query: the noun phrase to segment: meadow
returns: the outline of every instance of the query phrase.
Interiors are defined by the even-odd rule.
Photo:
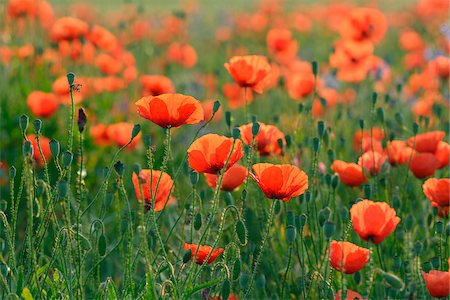
[[[0,299],[450,299],[450,189],[449,166],[450,97],[449,88],[450,62],[449,0],[386,1],[287,1],[277,0],[245,1],[91,1],[3,0],[0,15]]]

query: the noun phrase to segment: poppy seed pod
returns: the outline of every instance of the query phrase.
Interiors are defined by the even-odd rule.
[[[435,225],[435,229],[437,234],[442,235],[444,231],[444,224],[443,222],[439,220],[440,221],[437,221]]]
[[[307,222],[307,216],[306,214],[302,214],[301,216],[300,214],[300,223],[301,227],[304,227]]]
[[[333,235],[336,229],[336,225],[335,223],[330,221],[326,221],[323,226],[324,234],[326,239],[330,239]]]
[[[198,173],[194,171],[190,172],[189,176],[191,185],[194,186],[198,183],[199,179],[199,173]]]
[[[293,211],[287,211],[286,214],[286,224],[287,226],[291,225],[295,225],[295,216]]]
[[[71,86],[71,88],[74,83],[75,75],[75,74],[71,72],[70,72],[66,74],[69,86]]]
[[[252,129],[251,129],[253,137],[256,137],[258,135],[260,128],[260,124],[258,122],[254,122],[252,125]]]
[[[432,269],[432,266],[430,262],[428,261],[427,261],[423,263],[422,270],[427,273]]]
[[[423,245],[422,242],[418,241],[417,240],[414,244],[413,249],[415,256],[417,256],[421,253],[423,249]]]
[[[317,126],[318,134],[320,137],[324,137],[323,136],[325,132],[325,125],[324,121],[318,121]]]
[[[315,153],[319,152],[320,148],[320,142],[319,138],[315,137],[314,139],[313,137],[313,148],[314,152],[317,152]]]
[[[341,207],[340,211],[340,215],[342,220],[347,220],[349,217],[349,210],[345,207]]]
[[[375,106],[377,101],[378,95],[377,93],[373,92],[372,95],[372,105]]]
[[[42,126],[42,121],[39,119],[35,119],[33,123],[35,132],[37,134],[39,134]]]
[[[326,207],[322,209],[321,209],[318,214],[318,218],[320,226],[323,226],[325,222],[326,221],[327,221],[331,213],[331,212],[330,208]]]
[[[29,121],[29,119],[27,115],[26,114],[22,114],[19,119],[19,125],[23,133],[24,132],[25,132],[28,127]]]
[[[234,127],[232,131],[232,136],[234,140],[235,138],[235,140],[240,138],[241,135],[240,130],[239,128],[235,127]]]
[[[71,164],[73,159],[73,154],[69,151],[64,151],[62,155],[62,164],[64,168],[68,168]]]
[[[23,145],[23,149],[22,147],[23,152],[23,156],[31,156],[29,157],[33,156],[34,150],[31,142],[27,140]]]
[[[132,168],[134,173],[138,175],[142,169],[140,164],[138,163],[134,163]]]
[[[200,229],[202,225],[202,217],[200,213],[198,213],[195,215],[194,222],[194,228],[196,231],[200,230]]]
[[[192,250],[191,249],[187,249],[189,250],[186,250],[183,256],[182,260],[185,265],[188,261],[189,262],[190,259],[192,254]]]
[[[377,114],[378,118],[381,123],[384,123],[385,119],[385,115],[384,110],[382,107],[378,107],[380,108],[377,108]]]
[[[51,153],[53,157],[57,158],[59,156],[60,152],[60,145],[58,141],[54,139],[52,139],[49,143]]]
[[[123,177],[125,170],[124,165],[120,160],[118,161],[114,164],[114,166],[115,170],[119,176],[119,177]]]
[[[296,228],[294,226],[290,225],[286,227],[285,235],[287,243],[293,243],[295,241],[296,237]]]

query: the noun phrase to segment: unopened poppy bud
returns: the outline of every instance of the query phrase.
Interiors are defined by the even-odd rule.
[[[370,199],[372,199],[372,188],[370,184],[366,185],[364,185],[363,190],[364,188],[364,192],[365,198]]]
[[[435,256],[435,257],[430,258],[430,262],[432,266],[432,269],[437,270],[439,270],[441,266],[441,260],[439,256]]]
[[[29,123],[29,119],[27,115],[26,114],[22,114],[19,119],[19,125],[23,133],[24,132],[25,132],[27,128]]]
[[[68,168],[71,164],[73,159],[73,154],[69,151],[64,151],[62,155],[62,164],[64,168]]]
[[[257,123],[258,121],[257,120],[257,116],[256,115],[252,115],[251,118],[251,123]]]
[[[324,137],[323,136],[325,132],[325,125],[324,121],[320,120],[319,122],[318,120],[317,126],[318,134],[320,137]]]
[[[252,133],[253,137],[256,137],[258,135],[260,128],[260,124],[258,122],[254,122],[252,125]]]
[[[77,123],[80,134],[81,133],[84,131],[86,123],[87,123],[87,116],[84,109],[83,108],[79,108],[78,113]]]
[[[419,126],[418,124],[414,122],[412,126],[413,134],[415,135],[417,134],[419,130]]]
[[[200,230],[200,229],[202,225],[202,217],[200,213],[198,213],[195,215],[194,222],[194,228],[196,231]]]
[[[233,280],[237,280],[239,277],[241,269],[241,263],[239,259],[236,259],[234,263],[233,272]]]
[[[285,233],[286,241],[289,243],[291,243],[295,241],[296,237],[296,228],[294,226],[290,225],[288,226],[287,227]]]
[[[315,153],[319,152],[320,148],[320,142],[319,138],[315,137],[314,139],[313,137],[313,148],[314,152],[317,152]]]
[[[308,203],[310,202],[312,198],[312,194],[311,191],[307,190],[309,191],[307,191],[304,193],[306,202]]]
[[[293,211],[287,211],[286,214],[286,224],[287,226],[291,225],[295,225],[295,216]]]
[[[301,216],[300,214],[300,223],[301,227],[304,227],[307,222],[307,216],[306,214],[302,214]]]
[[[330,221],[326,221],[324,225],[323,226],[324,234],[326,238],[326,239],[330,239],[333,235],[336,229],[336,224]]]
[[[230,111],[226,111],[225,114],[225,119],[227,127],[231,127],[231,113]]]
[[[317,76],[318,70],[318,63],[316,61],[312,61],[311,66],[312,64],[312,71],[314,76]]]
[[[9,177],[10,179],[14,179],[16,177],[17,171],[15,167],[13,166],[11,166],[9,170]]]
[[[400,209],[401,207],[401,197],[400,199],[399,195],[394,195],[392,201],[392,207],[396,210]]]
[[[426,262],[424,262],[422,268],[423,271],[427,273],[431,270],[432,270],[432,266],[430,262],[428,261]]]
[[[118,161],[114,164],[114,166],[115,170],[119,176],[119,177],[123,177],[125,170],[124,165],[120,160]]]
[[[405,220],[405,223],[404,223],[407,230],[408,231],[409,231],[413,228],[414,224],[414,216],[412,215],[408,215]]]
[[[58,195],[61,198],[65,198],[67,196],[68,192],[68,185],[67,181],[63,180],[60,180],[58,183],[57,187]]]
[[[106,238],[103,233],[99,236],[98,243],[98,253],[101,257],[105,255],[106,253],[106,248],[107,244],[106,242]]]
[[[27,140],[23,145],[23,156],[27,157],[28,156],[32,156],[33,154],[33,147],[31,142]]]
[[[143,138],[144,145],[148,148],[151,147],[151,136],[149,135],[144,135]]]
[[[245,225],[243,221],[239,218],[236,224],[235,229],[237,235],[241,244],[241,245],[245,245],[247,241],[247,230]]]
[[[298,112],[301,113],[303,112],[304,108],[304,104],[302,103],[301,102],[298,106]]]
[[[70,87],[71,86],[72,86],[74,82],[75,76],[75,74],[71,72],[70,72],[66,74],[67,78],[68,81]]]
[[[216,100],[213,105],[213,113],[216,113],[219,109],[221,105],[220,101],[218,100]]]
[[[139,163],[134,163],[132,169],[133,167],[133,172],[137,175],[139,176],[141,169],[142,169]]]
[[[397,112],[395,115],[395,119],[397,123],[401,126],[403,125],[403,117],[401,113]]]
[[[290,148],[292,145],[292,139],[291,135],[287,134],[286,136],[285,134],[286,148]]]
[[[281,205],[280,201],[276,201],[275,206],[274,212],[276,215],[280,213],[279,212],[281,211]]]
[[[318,218],[320,226],[323,226],[325,222],[326,221],[328,220],[331,212],[330,208],[326,207],[322,209],[321,209],[318,214]]]
[[[328,157],[328,158],[330,162],[331,163],[335,161],[335,151],[332,149],[328,149],[327,153]]]
[[[384,123],[385,119],[385,115],[384,110],[382,107],[378,107],[380,108],[377,108],[377,114],[378,118],[381,123]]]
[[[246,200],[247,196],[247,190],[245,189],[243,189],[241,193],[241,200]]]
[[[133,139],[138,135],[141,130],[141,126],[140,124],[136,124],[133,126],[132,133],[132,139]]]
[[[413,248],[415,256],[417,256],[421,253],[423,249],[423,246],[422,242],[418,241],[416,241]]]
[[[40,119],[36,119],[36,121],[35,119],[33,123],[34,129],[36,134],[39,134],[42,126],[42,121]]]
[[[361,281],[361,275],[359,271],[355,273],[354,272],[353,278],[356,284],[359,285]]]
[[[198,183],[199,179],[199,174],[197,172],[193,171],[192,171],[189,176],[191,185],[194,186]]]
[[[228,279],[225,279],[225,280],[222,285],[222,289],[221,296],[222,294],[222,299],[228,299],[228,298],[230,294],[231,286],[230,288],[230,283]]]
[[[331,185],[332,189],[336,189],[338,187],[339,181],[339,176],[335,174],[331,177]]]
[[[240,132],[239,128],[235,127],[234,127],[232,131],[232,136],[234,140],[235,138],[235,140],[240,138]]]
[[[372,95],[372,105],[375,106],[377,101],[378,95],[377,93],[373,92]]]
[[[60,151],[60,145],[58,141],[54,139],[52,139],[49,143],[50,149],[52,156],[56,158],[59,157]]]
[[[347,220],[349,217],[349,210],[345,207],[341,207],[340,211],[340,215],[342,220]]]
[[[186,250],[183,256],[182,260],[184,264],[188,263],[192,255],[192,249],[187,249],[189,250]]]
[[[435,225],[435,229],[437,234],[442,235],[444,231],[444,223],[441,221],[437,221]]]
[[[384,272],[382,274],[383,279],[393,288],[397,290],[403,290],[405,286],[404,282],[398,277],[392,273]]]
[[[360,119],[359,122],[360,129],[363,130],[365,126],[365,121],[362,119]]]

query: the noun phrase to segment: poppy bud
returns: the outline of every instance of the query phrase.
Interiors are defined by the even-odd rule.
[[[412,126],[413,134],[415,135],[417,134],[419,130],[419,126],[418,124],[414,122]]]
[[[119,177],[123,177],[125,170],[124,165],[120,160],[118,161],[114,164],[114,166],[115,170],[119,176]]]
[[[17,173],[17,171],[15,167],[13,166],[11,166],[9,170],[9,175],[10,179],[14,179]]]
[[[186,250],[183,256],[182,260],[185,265],[188,261],[189,262],[190,259],[192,255],[192,249],[187,249],[189,250]]]
[[[98,245],[98,252],[100,256],[104,256],[106,252],[106,238],[103,233],[99,236]]]
[[[370,199],[372,199],[372,188],[370,184],[366,185],[364,185],[363,190],[364,188],[364,192],[365,198]]]
[[[391,273],[383,272],[382,275],[383,279],[392,287],[397,290],[403,290],[405,286],[404,282],[398,277],[395,275]]]
[[[241,245],[245,245],[247,241],[247,229],[242,219],[238,219],[237,224],[236,222],[235,230],[241,244]]]
[[[422,268],[423,271],[427,273],[432,269],[432,266],[430,262],[428,261],[426,262],[424,262]]]
[[[331,186],[334,190],[335,189],[338,187],[339,181],[339,176],[335,174],[331,177]]]
[[[292,143],[292,139],[291,135],[285,135],[286,147],[289,148],[291,147]]]
[[[260,128],[260,124],[258,122],[254,122],[252,125],[252,133],[253,137],[256,137],[258,135]]]
[[[301,113],[303,112],[304,108],[304,104],[302,103],[301,102],[298,106],[298,112]]]
[[[72,86],[74,82],[75,74],[71,72],[69,72],[68,74],[67,72],[67,76],[66,74],[68,81],[69,85]]]
[[[234,127],[232,131],[232,136],[234,140],[239,139],[240,135],[240,131],[239,128],[235,127]]]
[[[307,191],[304,193],[306,202],[308,203],[310,202],[312,198],[312,195],[311,191]]]
[[[324,137],[323,136],[325,132],[325,125],[324,121],[318,121],[317,126],[318,133],[320,137]]]
[[[228,299],[228,298],[230,294],[230,283],[228,279],[225,279],[225,280],[222,285],[222,291],[221,296],[222,294],[222,299]]]
[[[87,123],[87,116],[84,109],[83,108],[79,108],[78,112],[78,116],[77,123],[80,134],[81,133],[84,131],[86,123]]]
[[[245,189],[243,189],[241,193],[241,200],[246,200],[247,196],[247,190]]]
[[[60,145],[58,141],[54,139],[52,139],[49,143],[51,153],[53,157],[57,158],[59,156],[60,152]]]
[[[251,118],[251,123],[257,123],[258,121],[257,120],[257,116],[256,115],[252,115]]]
[[[221,105],[220,101],[218,100],[216,100],[213,105],[213,113],[216,113],[219,109]]]
[[[341,219],[343,220],[347,220],[349,217],[349,210],[345,207],[341,207],[340,211]]]
[[[295,219],[294,212],[292,211],[287,211],[286,214],[286,224],[287,226],[291,225],[295,225]]]
[[[300,226],[303,227],[304,227],[304,226],[307,222],[307,216],[306,214],[302,214],[301,216],[300,214]]]
[[[198,183],[199,179],[199,173],[198,173],[194,171],[192,171],[189,176],[191,185],[194,186]]]
[[[233,280],[237,280],[239,277],[241,269],[241,263],[239,259],[236,259],[234,263],[233,274]]]
[[[378,94],[374,92],[372,94],[372,104],[374,107],[377,101]]]
[[[323,226],[324,234],[327,239],[330,239],[333,235],[336,229],[336,224],[330,221],[326,221],[324,225]]]
[[[323,226],[325,222],[326,221],[327,221],[330,215],[331,211],[328,207],[324,207],[326,208],[320,210],[318,214],[318,218],[320,226]]]
[[[27,140],[23,145],[23,156],[32,156],[33,154],[33,147],[31,142]]]
[[[417,256],[421,253],[423,249],[423,245],[420,241],[416,241],[414,245],[413,249],[415,256]]]
[[[384,109],[382,107],[378,107],[380,108],[377,108],[377,114],[378,118],[381,123],[384,123],[385,119]]]
[[[147,148],[151,147],[151,136],[149,135],[144,135],[143,140],[144,144]]]
[[[363,130],[365,125],[365,124],[364,120],[360,119],[359,122],[360,129]]]
[[[43,122],[39,119],[35,119],[33,123],[35,132],[37,134],[39,134],[41,129],[42,123]]]
[[[332,149],[328,149],[327,153],[328,157],[328,158],[331,163],[335,161],[335,151]]]
[[[319,97],[319,100],[321,104],[323,107],[327,107],[327,102],[325,98],[321,97]]]
[[[64,151],[62,155],[62,163],[64,168],[68,168],[71,164],[73,159],[73,154],[69,151]]]
[[[413,228],[414,224],[414,216],[412,215],[408,215],[405,220],[405,223],[404,223],[407,230],[408,231],[409,231]]]
[[[132,139],[134,139],[139,133],[141,129],[141,125],[139,124],[135,124],[132,130]]]
[[[225,114],[225,119],[227,127],[231,127],[231,113],[230,111],[226,111]]]
[[[361,275],[359,271],[355,273],[354,273],[353,277],[356,284],[359,285],[361,281]]]
[[[141,169],[142,169],[139,163],[134,163],[133,166],[133,172],[137,175],[139,176]]]
[[[434,258],[433,256],[430,260],[432,267],[432,269],[439,270],[441,265],[441,262],[440,257],[436,256]]]
[[[401,113],[397,112],[395,115],[395,119],[397,123],[401,126],[403,125],[403,117]]]
[[[198,213],[195,215],[194,224],[194,228],[196,231],[200,230],[200,229],[202,225],[202,218],[200,213]]]
[[[312,64],[312,70],[313,74],[316,78],[317,75],[318,69],[318,63],[316,61],[312,61],[311,66]]]
[[[58,194],[60,198],[65,198],[67,196],[68,192],[68,185],[67,181],[63,180],[60,180],[58,183],[57,188]]]
[[[314,139],[313,137],[313,148],[314,152],[317,152],[315,153],[319,152],[320,148],[320,143],[319,138],[315,137]]]
[[[27,115],[26,114],[22,114],[19,119],[19,125],[23,133],[24,132],[25,132],[27,128],[29,123],[29,119]]]
[[[435,229],[437,234],[442,235],[444,231],[444,223],[441,221],[437,221],[435,225]]]
[[[295,241],[296,237],[296,228],[294,226],[290,225],[288,226],[287,227],[285,233],[286,241],[289,243],[293,243]]]

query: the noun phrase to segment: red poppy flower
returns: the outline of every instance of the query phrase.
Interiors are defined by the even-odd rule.
[[[243,183],[247,177],[248,172],[246,168],[238,164],[235,164],[229,168],[224,174],[222,182],[221,190],[228,191],[232,191],[239,187]],[[205,174],[207,184],[212,188],[216,188],[218,175],[214,174]]]
[[[143,87],[143,96],[157,96],[163,94],[175,93],[175,89],[173,83],[171,79],[165,76],[159,75],[143,75],[140,77],[140,81]]]
[[[33,114],[39,117],[49,117],[54,114],[57,110],[59,106],[59,102],[56,96],[51,93],[47,93],[39,91],[33,91],[28,95],[27,100],[27,104],[29,108]]]
[[[167,51],[167,59],[172,62],[183,65],[184,67],[189,68],[193,67],[197,62],[197,54],[195,50],[192,46],[188,44],[172,43],[169,47]]]
[[[400,36],[400,40],[399,40],[401,48],[407,51],[419,51],[424,49],[425,48],[425,44],[423,41],[422,37],[417,32],[410,30],[403,32]]]
[[[117,49],[118,45],[118,41],[116,37],[110,32],[106,29],[98,25],[94,25],[92,28],[88,38],[94,45],[101,49],[106,51],[111,52]]]
[[[441,169],[448,166],[449,165],[450,151],[450,146],[448,143],[441,141],[438,145],[435,154],[436,158],[439,160],[440,164],[439,169]]]
[[[212,252],[211,256],[210,257],[207,262],[207,264],[214,262],[217,258],[224,250],[223,248],[214,249],[214,250],[209,246],[199,246],[194,244],[190,244],[184,243],[184,249],[187,250],[191,249],[191,261],[193,260],[197,251],[197,247],[199,247],[198,253],[197,254],[196,263],[200,265],[202,265],[210,253]]]
[[[87,23],[79,19],[72,17],[63,17],[55,21],[51,29],[50,35],[52,40],[56,41],[65,40],[71,40],[86,36],[87,32],[88,34],[89,27]]]
[[[104,53],[100,53],[95,59],[95,64],[100,71],[104,74],[109,75],[115,75],[119,73],[122,70],[123,66],[122,62],[115,57],[111,55]]]
[[[267,86],[270,82],[271,67],[267,60],[265,56],[250,55],[252,56],[236,56],[231,58],[229,63],[223,64],[238,85],[242,87],[248,87],[258,93],[262,93]]]
[[[393,232],[400,221],[400,218],[396,216],[396,211],[386,203],[382,202],[375,202],[365,199],[353,205],[350,210],[351,218],[354,231],[358,234],[361,239],[377,244],[381,243],[385,238]]]
[[[28,135],[27,136],[27,140],[28,140],[32,143],[33,151],[34,158],[38,165],[43,166],[44,164],[43,160],[39,151],[38,144],[37,142],[34,134],[30,134]],[[50,145],[50,141],[47,137],[41,136],[39,136],[39,142],[44,157],[47,163],[51,157]]]
[[[346,274],[352,274],[358,271],[364,267],[368,261],[370,253],[369,249],[363,248],[356,245],[352,243],[343,241],[339,242],[333,240],[330,245],[330,262],[333,268],[337,270]]]
[[[234,148],[226,167],[227,170],[234,164],[243,157],[242,143],[240,140],[236,140],[215,134],[206,134],[193,142],[188,150],[188,158],[189,166],[197,172],[202,173],[216,174],[223,169],[234,143]]]
[[[360,294],[348,289],[346,291],[347,295],[345,300],[364,300],[364,299]],[[335,298],[335,300],[341,300],[341,290],[340,290],[336,293]]]
[[[433,153],[424,153],[415,153],[411,159],[409,167],[414,176],[420,179],[433,175],[440,165],[440,162]]]
[[[104,146],[111,145],[112,141],[110,140],[107,132],[108,126],[104,124],[99,124],[91,127],[89,132],[93,139],[95,144],[100,146]]]
[[[277,60],[281,63],[289,63],[296,55],[298,49],[298,45],[297,41],[293,39],[290,31],[286,29],[271,29],[267,35],[267,46],[270,53],[274,55]]]
[[[134,126],[133,124],[124,122],[119,122],[119,123],[108,125],[106,134],[107,134],[109,140],[116,144],[119,147],[123,147],[128,143],[131,138],[132,134],[132,130]],[[141,133],[139,133],[127,147],[126,149],[129,150],[136,148],[140,141]]]
[[[356,8],[351,11],[345,20],[341,25],[340,31],[341,35],[345,39],[349,39],[357,41],[367,41],[375,43],[382,39],[387,29],[387,20],[385,16],[379,11],[375,9],[362,7],[363,8]]]
[[[137,199],[142,202],[141,192],[139,186],[139,181],[141,184],[142,191],[144,195],[144,201],[149,205],[145,207],[150,210],[151,204],[153,197],[155,197],[155,201],[154,210],[159,211],[163,209],[165,205],[170,205],[174,203],[175,199],[171,196],[171,192],[174,184],[172,179],[167,173],[163,172],[161,175],[161,171],[144,169],[139,173],[139,177],[133,172],[132,176],[132,180],[134,187]],[[162,180],[159,180],[160,175]]]
[[[443,138],[445,136],[445,132],[441,131],[432,131],[425,133],[416,135],[414,139],[414,137],[410,137],[407,142],[409,146],[413,148],[419,152],[427,152],[434,153],[436,150],[439,143]]]
[[[284,201],[288,201],[292,198],[303,194],[308,189],[308,176],[296,166],[287,164],[283,165],[278,165],[265,163],[254,164],[252,168],[255,174],[251,173],[249,174],[259,186],[267,198],[272,199],[279,199]]]
[[[286,83],[285,81],[286,88],[290,97],[297,100],[301,100],[305,97],[309,96],[314,90],[315,79],[313,73],[309,71],[301,72],[297,71],[297,72],[290,73],[286,75]]]
[[[367,181],[367,178],[363,172],[362,167],[355,163],[348,163],[341,160],[335,160],[331,166],[331,170],[339,175],[339,178],[342,183],[348,186],[358,186]]]
[[[394,141],[389,141],[387,147],[387,154],[389,158],[389,161],[391,165],[399,165],[408,164],[410,159],[412,158],[416,151],[413,149],[407,146],[406,142],[398,140],[392,140]]]
[[[430,67],[435,71],[438,76],[444,78],[448,78],[450,74],[450,60],[448,57],[441,55],[436,58],[430,63]]]
[[[426,180],[422,186],[423,191],[426,196],[434,206],[446,207],[450,206],[450,179],[448,178],[436,179],[438,178],[431,178]]]
[[[444,272],[436,270],[432,270],[427,273],[422,271],[422,275],[425,282],[427,288],[431,296],[437,298],[444,298],[450,295],[450,272]]]
[[[163,95],[144,97],[136,102],[137,110],[140,116],[151,121],[159,126],[164,128],[179,127],[186,124],[195,124],[204,120],[204,112],[200,102],[193,97],[181,94],[161,94]]]
[[[385,138],[384,133],[384,132],[381,128],[377,127],[373,127],[372,130],[366,130],[362,131],[358,130],[354,135],[353,140],[353,147],[355,151],[359,151],[361,148],[362,143],[363,145],[363,149],[365,148],[363,144],[369,144],[370,146],[370,141],[371,137],[374,140],[380,141]],[[364,141],[366,140],[367,142]],[[370,150],[372,149],[367,149]],[[367,151],[362,151],[365,152]]]
[[[378,175],[379,172],[381,167],[386,160],[386,156],[383,154],[377,152],[369,151],[370,152],[366,152],[358,159],[358,164],[369,171],[372,175]]]
[[[260,128],[258,135],[255,138],[256,148],[261,156],[279,155],[283,152],[277,140],[282,140],[282,144],[286,144],[285,136],[276,126],[272,125],[267,125],[263,123],[259,122]],[[247,145],[251,146],[252,142],[252,129],[253,123],[248,124],[239,127],[241,134],[242,139]]]
[[[52,87],[53,92],[58,96],[59,100],[62,104],[71,105],[70,91],[70,87],[67,80],[67,76],[60,76],[53,82]],[[86,87],[85,80],[81,78],[77,77],[74,82],[81,85],[81,91],[73,91],[72,94],[75,105],[83,100],[83,95],[85,91]]]
[[[227,83],[223,85],[222,90],[223,95],[225,96],[228,102],[228,106],[232,109],[244,106],[246,101],[248,105],[250,103],[253,101],[253,95],[251,90],[249,89],[244,89],[240,88],[237,84],[233,83]],[[243,93],[246,92],[246,95]]]

